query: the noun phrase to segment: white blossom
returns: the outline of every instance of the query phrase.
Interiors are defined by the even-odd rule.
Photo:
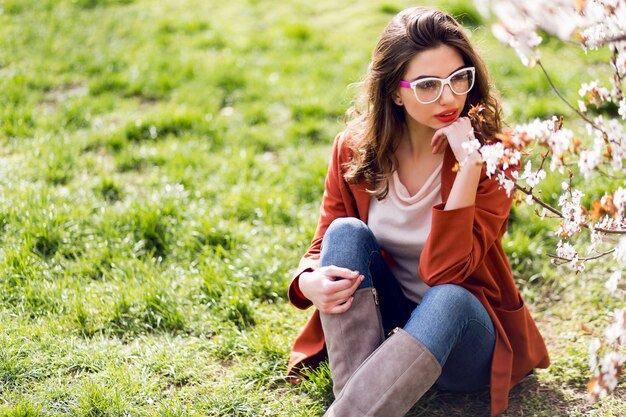
[[[596,0],[592,1],[586,1],[583,14],[585,18],[579,25],[584,28],[581,34],[583,46],[590,49],[596,49],[600,46],[604,45],[618,34],[623,33],[626,26],[626,8],[623,2],[612,0]]]
[[[549,33],[556,36],[562,40],[568,40],[576,30],[577,25],[581,24],[581,17],[574,7],[572,0],[552,0],[550,5],[547,8],[545,2],[524,2],[526,7],[529,7],[530,13],[533,19],[538,25]]]
[[[499,165],[500,165],[500,161],[504,154],[505,149],[503,143],[498,142],[490,145],[486,145],[481,148],[481,154],[482,158],[486,165],[486,171],[488,176],[492,175],[496,172]]]
[[[622,78],[626,75],[626,51],[622,50],[620,54],[617,57],[615,61],[614,66],[615,69]]]
[[[561,258],[572,261],[578,261],[578,255],[576,249],[570,243],[559,240],[557,247],[556,254]]]
[[[595,338],[590,341],[589,346],[589,353],[590,351],[589,360],[589,368],[593,371],[595,371],[598,365],[598,357],[597,353],[601,347],[601,342],[599,338]]]
[[[471,139],[473,140],[466,141],[461,144],[462,148],[466,151],[466,156],[460,165],[462,166],[466,164],[469,156],[470,155],[474,152],[480,150],[481,146],[480,142],[476,139]]]
[[[514,131],[514,138],[524,134],[540,143],[546,143],[554,130],[557,119],[554,116],[552,119],[548,120],[535,119],[529,123],[515,126]]]
[[[526,165],[523,173],[520,179],[525,180],[528,185],[532,188],[536,187],[543,179],[545,179],[546,175],[545,170],[541,169],[534,173],[532,169],[532,164],[530,160],[529,160]]]
[[[461,144],[462,148],[467,151],[468,155],[475,151],[479,150],[481,146],[480,142],[476,139],[471,139],[473,140],[466,141]]]
[[[603,235],[597,231],[592,228],[590,230],[590,244],[588,244],[587,249],[587,255],[592,255],[596,248],[603,240]]]
[[[619,108],[618,112],[622,119],[626,120],[626,98],[622,98],[619,103]]]
[[[618,284],[621,278],[621,272],[620,270],[616,270],[611,274],[609,278],[605,284],[605,288],[612,294],[614,294],[617,290]]]
[[[626,206],[626,188],[619,187],[613,194],[613,203],[616,209],[618,217],[623,217]]]
[[[475,5],[477,11],[482,15],[486,17],[490,17],[491,16],[490,9],[491,4],[491,0],[474,0],[474,7]]]
[[[580,171],[586,179],[590,177],[596,167],[597,168],[601,161],[601,155],[597,151],[593,150],[586,150],[581,152],[578,164]]]
[[[522,153],[517,150],[510,149],[506,149],[505,153],[508,159],[508,162],[504,164],[504,169],[508,169],[510,165],[518,165],[521,161],[521,154]]]
[[[506,192],[508,197],[511,197],[512,193],[515,188],[515,183],[511,179],[507,178],[504,172],[500,171],[496,177],[499,184],[504,188]]]
[[[548,144],[554,157],[551,160],[550,169],[553,171],[559,166],[563,165],[561,158],[569,149],[571,145],[574,135],[572,131],[568,129],[561,129],[557,131],[552,133],[548,141]]]
[[[595,80],[589,83],[583,83],[580,88],[578,92],[581,97],[587,97],[591,103],[598,104],[605,101],[610,100],[610,92],[606,88],[597,86],[599,81]]]
[[[621,237],[618,244],[615,248],[614,257],[618,264],[623,265],[621,266],[626,266],[626,236],[622,236],[624,237]]]
[[[605,333],[607,337],[608,343],[616,343],[622,345],[626,345],[626,310],[620,310],[618,309],[614,311],[614,321],[612,325],[607,329]]]
[[[585,267],[585,263],[582,261],[576,261],[571,264],[572,271],[573,270],[578,273],[584,271]]]
[[[621,364],[624,360],[623,355],[621,355],[615,351],[611,351],[604,355],[600,362],[600,368],[602,375],[602,380],[607,390],[611,392],[615,390],[618,382],[618,369],[616,365]]]
[[[492,25],[492,33],[500,42],[509,44],[517,53],[523,64],[529,67],[533,67],[539,58],[539,53],[537,47],[542,40],[535,30],[536,25],[521,11],[522,4],[517,0],[511,1],[491,1],[491,8],[494,13],[499,19],[499,23]]]
[[[571,193],[566,193],[560,196],[558,205],[561,207],[561,212],[564,220],[556,232],[557,235],[564,236],[572,236],[581,231],[581,226],[585,220],[582,206],[581,205],[581,200],[584,195],[580,190],[572,190]]]
[[[537,46],[541,43],[542,39],[534,30],[527,30],[515,33],[511,33],[509,28],[501,24],[494,24],[492,27],[492,33],[500,42],[509,44],[516,52],[525,66],[533,68],[539,59],[539,53]]]
[[[603,122],[603,126],[606,133],[608,142],[611,147],[611,167],[616,171],[621,172],[624,166],[623,164],[626,157],[626,132],[620,120],[616,119],[611,119]],[[594,141],[595,145],[602,153],[606,153],[606,144],[601,132],[597,132]],[[596,120],[603,121],[603,119],[599,118]]]

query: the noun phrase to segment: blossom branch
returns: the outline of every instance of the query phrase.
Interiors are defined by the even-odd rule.
[[[549,254],[555,264],[570,263],[575,271],[582,272],[585,262],[612,255],[618,265],[605,284],[610,293],[616,293],[626,262],[626,187],[619,185],[611,192],[607,191],[601,199],[591,202],[591,210],[586,210],[581,203],[584,192],[573,188],[574,172],[584,178],[583,188],[596,173],[605,178],[623,179],[626,162],[626,130],[621,119],[626,120],[626,102],[623,85],[626,75],[626,0],[606,0],[582,1],[562,0],[475,0],[477,7],[488,16],[491,11],[499,21],[491,27],[494,37],[514,48],[525,66],[532,67],[538,64],[553,91],[586,124],[589,141],[584,143],[570,130],[562,128],[562,119],[538,120],[516,126],[510,131],[497,135],[498,143],[486,144],[480,150],[489,176],[494,175],[509,196],[516,189],[518,202],[525,193],[527,204],[535,203],[543,208],[541,214],[536,207],[534,212],[543,218],[549,212],[549,218],[562,219],[555,233],[565,239],[558,242],[555,255]],[[578,92],[581,97],[576,108],[562,95],[539,58],[539,49],[542,39],[537,32],[538,27],[566,42],[576,42],[585,51],[607,47],[611,53],[610,64],[613,69],[610,90],[601,86],[597,80],[582,84]],[[626,357],[619,346],[626,346],[626,309],[615,310],[615,322],[605,330],[602,340],[595,338],[590,347],[590,367],[594,375],[588,385],[588,392],[596,400],[614,391],[625,372]],[[563,181],[557,208],[539,198],[542,192],[539,184],[547,177],[543,167],[549,156],[551,172],[569,173],[569,181]],[[538,144],[549,149],[542,157],[539,169],[533,169],[532,159],[527,160],[523,173],[517,171],[522,155],[534,156]],[[587,229],[589,238],[587,256],[580,258],[576,249],[568,240]],[[603,112],[609,102],[617,106],[619,117],[612,113]],[[593,117],[587,113],[587,104],[595,107],[601,114]],[[595,250],[605,237],[612,247]],[[608,239],[608,235],[622,235],[617,238]]]
[[[526,188],[516,183],[515,188],[525,194],[531,196],[534,202],[535,202],[547,210],[551,212],[557,216],[557,218],[563,218],[563,214],[558,210],[545,202],[534,194],[533,194],[532,190]]]
[[[593,230],[599,232],[606,234],[626,235],[626,230],[607,229],[599,227],[593,227]],[[584,227],[589,228],[591,227],[587,225],[583,225]]]
[[[548,253],[547,255],[551,258],[557,260],[562,260],[566,262],[564,263],[575,261],[573,260],[585,262],[586,261],[598,259],[605,256],[615,252],[615,248],[606,251],[598,254],[594,256],[588,257],[583,258],[571,259]]]
[[[607,136],[605,131],[595,123],[591,120],[578,109],[569,102],[561,93],[552,80],[547,71],[543,65],[540,60],[537,60],[537,64],[542,70],[549,84],[553,90],[562,101],[572,110],[577,114],[585,121],[590,124],[593,128],[601,132],[605,138]]]
[[[598,167],[597,170],[600,174],[608,178],[620,180],[622,180],[626,179],[626,175],[619,176],[614,174],[611,174],[605,171],[604,171]],[[608,163],[603,163],[606,164]]]
[[[605,46],[605,45],[617,43],[626,40],[626,34],[622,34],[622,35],[615,36],[604,40],[602,42],[598,43],[598,46]]]
[[[564,219],[563,213],[554,207],[550,205],[544,201],[539,197],[530,189],[516,183],[515,185],[515,189],[529,196],[531,196],[533,201],[550,212],[556,215],[555,219],[556,218]],[[606,234],[626,235],[626,230],[616,229],[608,229],[600,227],[590,225],[588,221],[582,222],[581,226],[585,228]],[[588,260],[596,259],[598,258],[589,258]],[[612,252],[610,251],[604,254],[609,254]],[[586,260],[588,259],[579,259],[582,260]]]
[[[612,52],[611,63],[615,69],[613,76],[614,86],[618,87],[616,93],[616,98],[619,100],[623,99],[623,92],[621,88],[622,82],[624,80],[624,76],[621,75],[618,69],[619,52],[618,47],[612,46]],[[626,34],[622,37],[626,40]]]

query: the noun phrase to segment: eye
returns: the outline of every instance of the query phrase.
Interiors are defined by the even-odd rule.
[[[469,77],[469,72],[467,71],[463,71],[463,72],[456,74],[452,77],[452,81],[456,81],[465,80]]]
[[[438,87],[439,82],[434,80],[425,80],[427,81],[422,81],[416,84],[416,88],[422,90],[430,90],[437,89]]]

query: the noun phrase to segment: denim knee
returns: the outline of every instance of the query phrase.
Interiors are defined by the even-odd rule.
[[[450,321],[455,320],[462,322],[472,312],[477,310],[475,308],[482,309],[479,301],[466,289],[458,285],[452,284],[442,284],[429,289],[427,293],[430,302],[439,308]]]
[[[358,218],[350,217],[342,217],[334,220],[329,226],[324,235],[322,243],[322,249],[326,243],[326,245],[333,244],[339,244],[344,246],[353,242],[355,243],[370,239],[374,236],[366,224]]]
[[[450,351],[456,342],[462,338],[471,323],[479,324],[490,335],[494,335],[493,325],[488,314],[478,299],[467,290],[460,286],[452,284],[445,284],[431,287],[425,295],[421,302],[415,309],[404,327],[406,331],[426,345],[443,366]]]
[[[461,286],[453,284],[443,284],[431,287],[428,291],[429,297],[437,301],[442,301],[446,305],[452,305],[461,307],[465,307],[465,304],[473,302],[474,296],[466,289]]]
[[[358,271],[366,277],[358,288],[373,286],[370,270],[370,266],[372,261],[372,256],[378,249],[378,245],[373,234],[367,225],[357,218],[345,217],[347,218],[338,218],[333,221],[325,233],[321,246],[320,261],[321,266],[333,265]]]

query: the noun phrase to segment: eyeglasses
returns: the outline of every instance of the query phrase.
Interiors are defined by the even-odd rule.
[[[457,95],[461,95],[465,94],[471,90],[474,84],[475,76],[475,67],[466,67],[454,72],[445,79],[434,77],[423,78],[410,82],[404,81],[400,81],[399,86],[405,88],[411,88],[414,92],[417,101],[423,104],[429,104],[439,99],[444,89],[445,85],[449,85],[452,92]]]

